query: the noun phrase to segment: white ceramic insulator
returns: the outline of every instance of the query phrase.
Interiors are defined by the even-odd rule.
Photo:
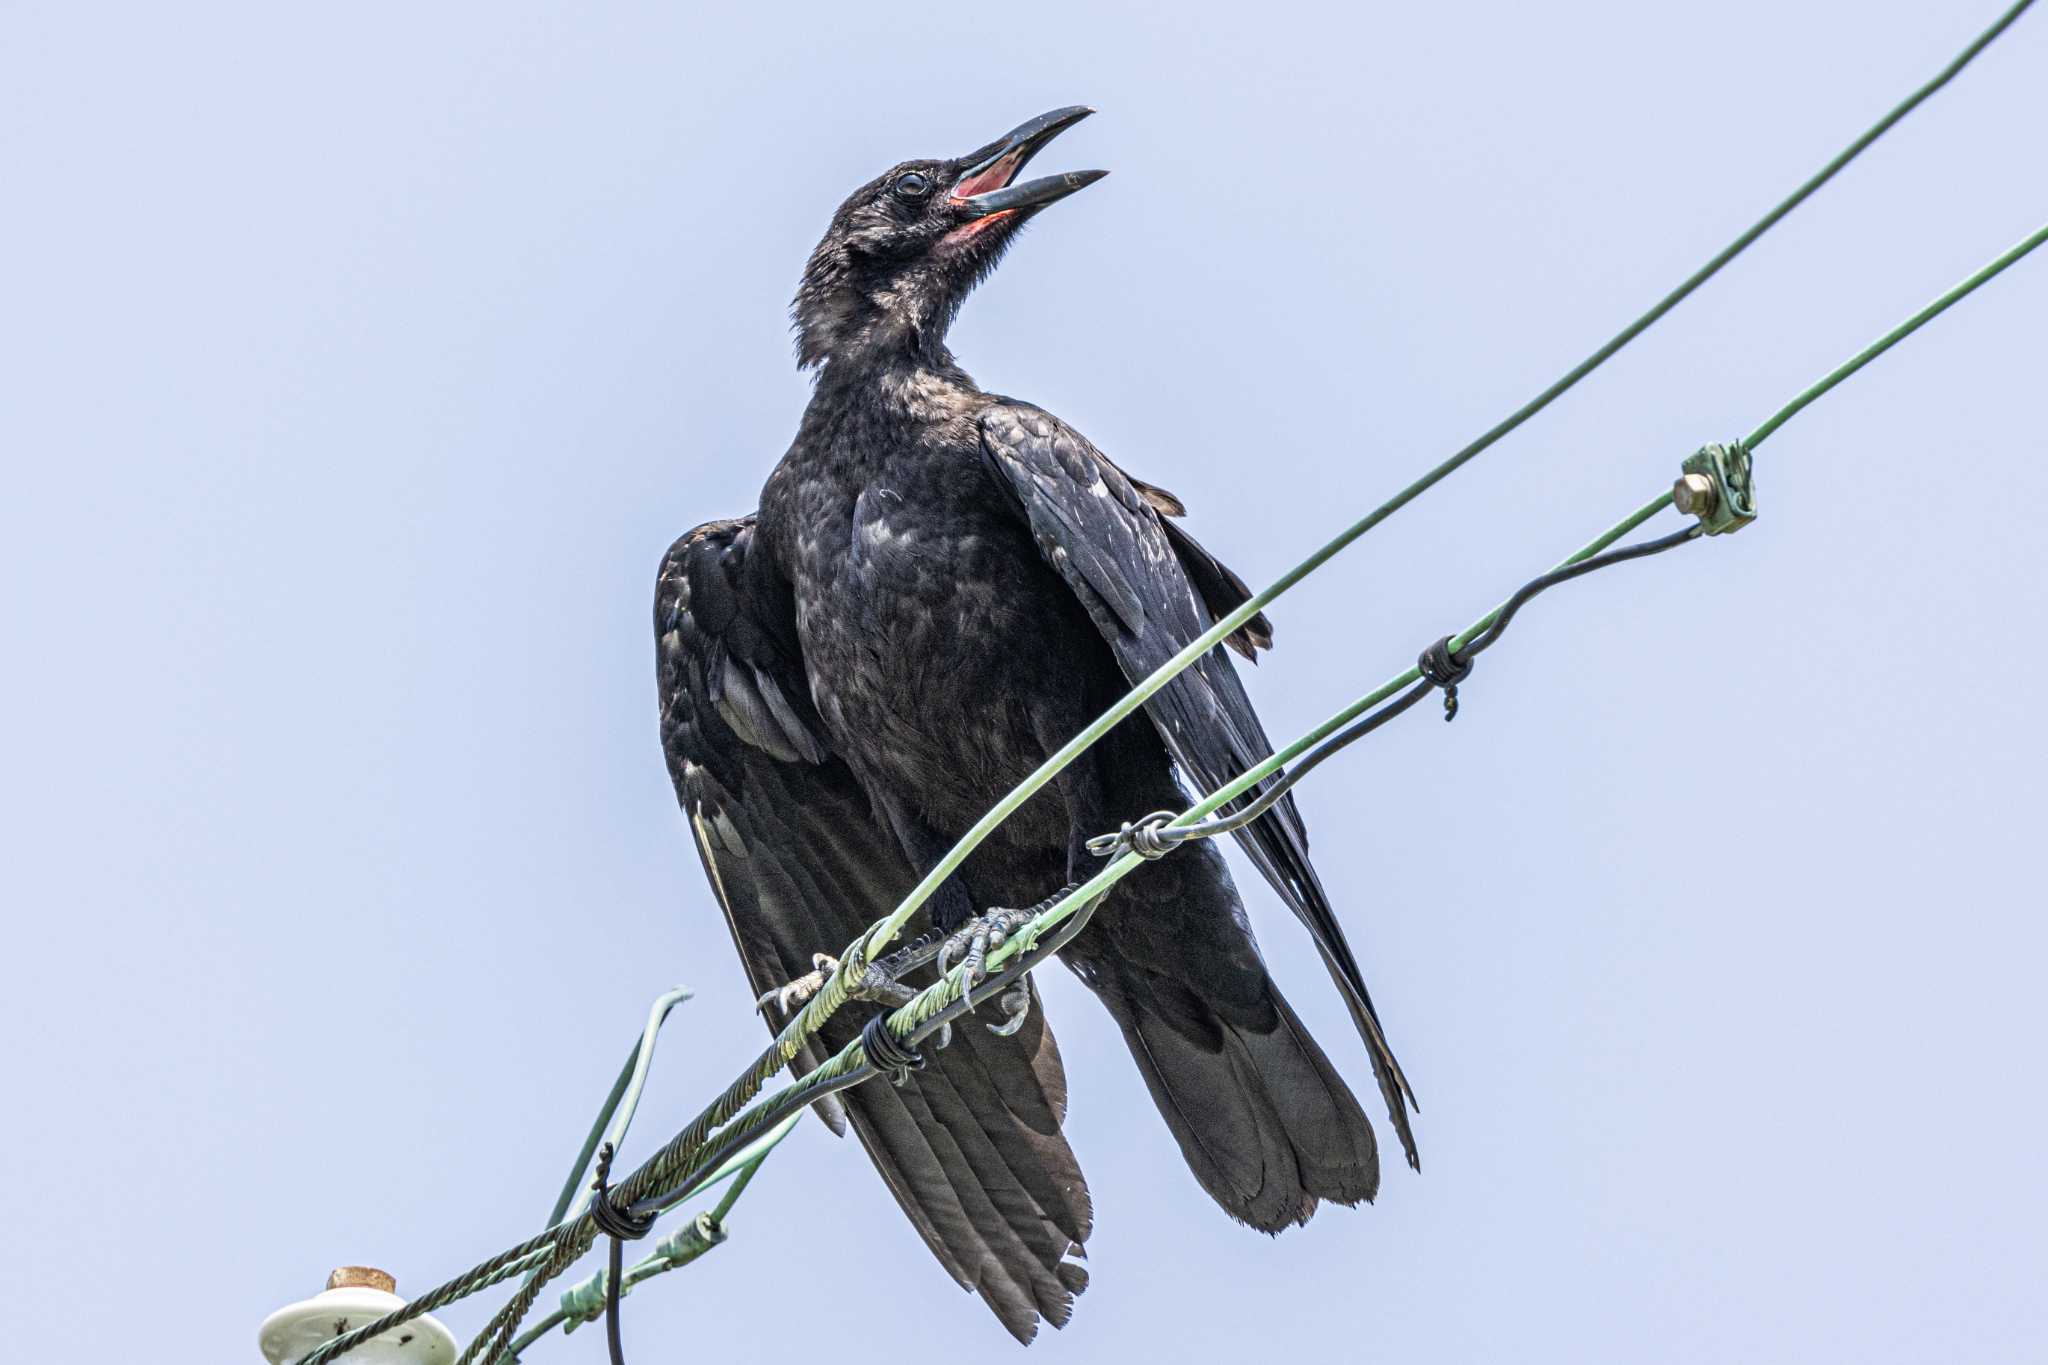
[[[329,1289],[309,1299],[278,1309],[263,1322],[259,1332],[259,1347],[271,1365],[291,1365],[328,1340],[365,1325],[404,1305],[405,1300],[392,1293],[364,1285]],[[458,1353],[452,1333],[430,1315],[423,1315],[364,1343],[342,1358],[344,1365],[450,1365]]]

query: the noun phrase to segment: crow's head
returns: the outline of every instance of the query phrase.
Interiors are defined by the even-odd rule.
[[[1038,149],[1093,111],[1077,105],[1039,116],[983,148],[957,159],[906,161],[863,187],[843,203],[809,261],[793,307],[800,363],[808,368],[843,353],[900,345],[936,353],[962,300],[994,267],[1022,224],[1046,206],[1101,178],[1106,171],[1075,172],[1014,183]]]

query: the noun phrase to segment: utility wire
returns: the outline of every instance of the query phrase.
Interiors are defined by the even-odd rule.
[[[1016,975],[1033,968],[1079,932],[1109,889],[1147,859],[1128,849],[1090,880],[1050,899],[1024,928],[986,955],[989,977],[970,993],[963,992],[964,974],[958,967],[886,1018],[890,1034],[913,1047],[977,1004],[1003,991]],[[1696,527],[1606,557],[1603,552],[1672,504],[1667,491],[1635,510],[1448,641],[1452,655],[1489,648],[1523,604],[1535,593],[1605,563],[1660,552],[1697,537]],[[824,1097],[877,1075],[862,1043],[856,1040],[799,1080],[735,1114],[710,1145],[683,1157],[699,1170],[741,1148],[753,1135]],[[1290,765],[1315,753],[1359,719],[1406,689],[1411,689],[1384,718],[1409,708],[1431,690],[1418,668],[1410,668],[1346,707],[1281,750],[1195,803],[1172,822],[1175,830],[1194,826]],[[2046,225],[1862,351],[1775,413],[1743,446],[1759,443],[1805,406],[2048,239]]]
[[[1741,443],[1752,450],[1802,410],[1904,339],[2048,240],[2048,225],[2044,225],[1977,271],[1962,280],[1791,400],[1757,427]]]
[[[1128,850],[1088,881],[1055,897],[1025,927],[986,955],[987,980],[966,993],[963,972],[958,967],[887,1017],[889,1033],[913,1046],[974,1005],[993,997],[1080,932],[1104,894],[1147,858]],[[858,1040],[806,1075],[755,1105],[732,1101],[738,1085],[619,1187],[625,1192],[638,1184],[698,1188],[710,1182],[686,1177],[731,1159],[782,1121],[823,1097],[877,1075]],[[468,1363],[488,1337],[495,1347],[482,1355],[486,1362],[502,1361],[504,1347],[539,1287],[582,1254],[596,1235],[588,1215],[581,1215],[501,1253],[373,1323],[327,1342],[303,1359],[300,1365],[322,1365],[365,1341],[403,1323],[531,1268],[538,1272],[462,1357]],[[1751,449],[1773,434],[1792,416],[2048,240],[2046,224],[1875,341],[1779,409],[1740,444]],[[1412,667],[1347,706],[1282,749],[1195,803],[1173,820],[1173,828],[1193,826],[1303,757],[1395,694],[1422,682],[1421,670]],[[1560,563],[1549,578],[1591,560],[1673,503],[1668,490],[1633,511]],[[1452,653],[1462,652],[1502,624],[1527,597],[1520,592],[1449,640]],[[675,1198],[653,1192],[658,1209],[671,1206]],[[865,935],[848,948],[851,958],[866,944]],[[721,1130],[707,1149],[708,1131]],[[663,1155],[668,1170],[656,1176]]]
[[[575,1204],[580,1206],[579,1195],[585,1190],[584,1177],[615,1113],[621,1116],[608,1137],[616,1149],[621,1146],[645,1085],[659,1031],[671,1010],[693,996],[689,989],[678,987],[657,997],[650,1008],[648,1020],[634,1049],[629,1053],[614,1084],[588,1132],[576,1160],[548,1218],[549,1227],[561,1222]]]
[[[1935,75],[1866,129],[1810,177],[1669,293],[1543,391],[1351,525],[1225,617],[1141,682],[1024,779],[967,832],[915,887],[893,913],[873,929],[864,941],[869,953],[880,951],[974,850],[1020,806],[1165,685],[1308,575],[1555,401],[1683,301],[1961,71],[2029,8],[2033,0],[2018,0]]]
[[[2044,225],[1856,354],[1777,411],[1740,443],[1747,450],[1759,445],[1805,407],[2048,240],[2048,225]],[[1420,668],[1410,668],[1341,710],[1261,763],[1256,764],[1176,817],[1170,828],[1189,828],[1256,787],[1395,694],[1422,681]],[[1038,917],[1019,937],[1042,932],[1094,901],[1145,859],[1144,854],[1126,850],[1106,868]],[[1558,565],[1555,575],[1591,560],[1673,503],[1668,490],[1639,507]],[[1451,653],[1460,653],[1492,631],[1520,605],[1513,597],[1449,640]],[[1012,954],[1009,943],[988,953],[987,967],[1000,967]],[[898,1010],[891,1022],[913,1019],[921,1001],[913,1001]]]
[[[1174,811],[1161,812],[1124,825],[1120,832],[1089,840],[1090,851],[1106,857],[1133,851],[1154,859],[1191,840],[1211,838],[1232,832],[1255,821],[1320,764],[1412,707],[1443,684],[1423,675],[1409,690],[1309,748],[1279,779],[1263,789],[1255,800],[1232,812],[1184,825],[1173,825]],[[1697,523],[1659,539],[1606,552],[1560,567],[1526,584],[1499,609],[1490,625],[1461,649],[1445,650],[1460,679],[1470,669],[1471,661],[1495,643],[1524,604],[1546,590],[1599,569],[1669,551],[1699,539],[1703,530]],[[1447,689],[1446,720],[1455,715],[1455,681]]]
[[[1145,679],[997,803],[890,914],[847,948],[838,971],[741,1078],[670,1143],[619,1185],[615,1197],[622,1206],[670,1205],[686,1171],[704,1169],[820,1097],[875,1074],[858,1041],[758,1106],[748,1102],[845,1001],[871,953],[885,946],[932,893],[998,825],[1091,745],[1245,622],[1351,544],[1554,401],[1676,306],[1948,81],[2031,6],[2032,0],[2019,0],[1948,64],[1664,298],[1529,402],[1364,516],[1232,612]],[[401,1323],[528,1270],[534,1273],[461,1358],[499,1362],[540,1287],[586,1251],[597,1233],[588,1212],[568,1218],[372,1323],[329,1341],[304,1358],[300,1365],[321,1365]],[[971,998],[986,999],[1007,985],[1006,965],[1021,958],[1034,964],[1078,930],[1104,893],[1145,858],[1127,851],[987,955],[990,978]],[[1751,448],[1848,376],[2048,239],[2045,226],[1794,399],[1743,442]],[[1176,818],[1175,828],[1207,818],[1399,691],[1422,680],[1419,669],[1410,669],[1207,796]],[[891,1034],[914,1043],[968,1008],[958,968],[887,1017]],[[1589,560],[1672,503],[1668,491],[1619,522],[1558,567]],[[1505,603],[1449,642],[1453,653],[1464,648],[1501,616]],[[724,1129],[707,1153],[712,1129]]]
[[[1341,533],[1224,618],[1143,681],[1037,768],[976,822],[891,913],[840,954],[841,966],[743,1076],[666,1148],[625,1182],[625,1197],[637,1200],[666,1182],[713,1128],[730,1120],[849,998],[850,985],[965,858],[1032,795],[1165,685],[1282,594],[1441,479],[1548,405],[1686,297],[1954,76],[2030,7],[2031,0],[2013,5],[1932,78],[1874,123],[1804,183],[1662,300],[1536,398]]]
[[[1342,709],[1282,749],[1198,801],[1171,821],[1172,830],[1191,828],[1321,746],[1404,689],[1413,689],[1388,711],[1397,715],[1431,691],[1419,668],[1410,668]],[[1018,958],[1034,964],[1044,956],[1034,950],[1049,932],[1065,943],[1116,883],[1148,859],[1143,853],[1127,848],[1091,879],[1059,895],[1005,943],[990,950],[984,964],[992,975],[975,999],[994,993],[1010,977],[1006,969]],[[1748,448],[1767,438],[1802,408],[2048,240],[2046,225],[1958,284],[1778,410],[1741,445]],[[1553,570],[1478,619],[1447,643],[1454,656],[1484,639],[1489,645],[1533,592],[1570,576],[1673,503],[1668,491],[1650,500],[1566,558]],[[780,1115],[860,1080],[867,1058],[857,1040],[818,1068],[732,1120],[733,1138],[721,1133],[721,1143],[738,1140]],[[961,970],[956,969],[888,1016],[887,1028],[897,1037],[917,1041],[960,1008]],[[1629,559],[1671,548],[1696,536],[1697,526],[1622,553]]]
[[[692,1190],[698,1193],[731,1174],[732,1182],[716,1206],[660,1242],[653,1253],[625,1270],[621,1278],[621,1294],[625,1294],[642,1281],[681,1268],[728,1239],[727,1221],[733,1207],[773,1149],[787,1136],[804,1114],[801,1108],[780,1121],[765,1135],[745,1147]],[[563,1292],[560,1305],[519,1335],[500,1358],[500,1365],[516,1365],[524,1350],[559,1326],[569,1331],[604,1312],[606,1284],[602,1272]]]

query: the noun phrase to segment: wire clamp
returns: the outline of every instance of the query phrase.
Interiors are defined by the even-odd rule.
[[[1715,535],[1737,531],[1757,519],[1751,452],[1740,440],[1724,444],[1708,444],[1682,462],[1683,472],[1673,487],[1673,504],[1681,513],[1696,516],[1706,534]]]
[[[577,1327],[600,1318],[604,1314],[608,1288],[608,1276],[605,1270],[600,1270],[562,1292],[558,1305],[564,1316],[564,1333],[573,1333]]]

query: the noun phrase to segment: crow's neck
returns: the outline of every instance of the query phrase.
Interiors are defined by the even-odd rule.
[[[806,354],[821,363],[826,376],[845,376],[895,368],[906,362],[936,369],[952,367],[953,358],[945,343],[953,310],[933,305],[913,306],[898,300],[879,301],[861,298],[833,313],[823,329],[825,345],[805,348]]]
[[[891,343],[846,347],[833,352],[821,368],[807,418],[829,418],[856,409],[882,418],[912,422],[942,421],[958,413],[963,404],[980,395],[979,389],[942,343],[916,346],[900,335]]]

